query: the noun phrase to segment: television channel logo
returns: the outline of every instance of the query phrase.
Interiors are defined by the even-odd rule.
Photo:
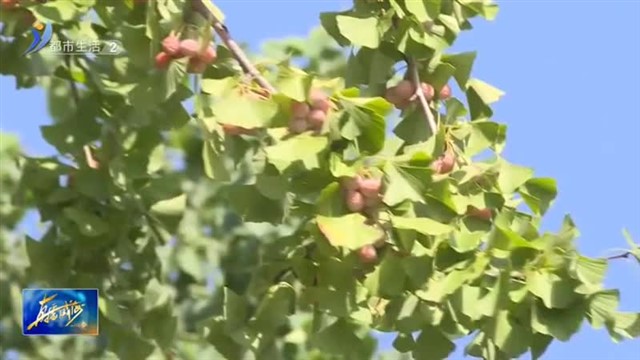
[[[45,24],[37,22],[31,27],[31,32],[33,36],[33,40],[28,49],[24,52],[23,56],[25,56],[39,51],[47,45],[50,41],[52,37],[53,32],[51,24]]]
[[[23,289],[22,294],[23,309],[22,313],[23,321],[23,335],[90,335],[95,336],[99,334],[98,289]]]

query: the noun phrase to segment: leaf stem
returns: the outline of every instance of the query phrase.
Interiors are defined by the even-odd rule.
[[[438,127],[435,119],[425,95],[422,88],[417,65],[414,59],[408,59],[408,67],[411,74],[411,80],[415,87],[415,95],[419,100],[424,113],[427,119],[428,123],[433,135],[437,134]]]
[[[223,24],[216,17],[203,3],[204,0],[192,0],[192,9],[202,15],[211,23],[214,30],[232,54],[241,67],[244,73],[248,74],[263,88],[272,93],[277,93],[277,90],[264,78],[250,61],[244,52],[240,47],[233,39],[230,35],[228,28]]]

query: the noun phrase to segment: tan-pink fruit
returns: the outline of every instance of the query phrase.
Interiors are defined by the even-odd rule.
[[[309,101],[311,105],[311,110],[319,110],[325,113],[329,112],[330,106],[330,101],[327,95],[322,91],[317,89],[313,89],[310,94]]]
[[[172,57],[168,54],[165,52],[159,52],[155,57],[155,67],[158,69],[166,69],[171,61]]]
[[[348,191],[345,197],[347,208],[352,212],[361,212],[364,208],[365,204],[363,194],[358,191]]]
[[[293,101],[291,105],[291,112],[293,117],[296,118],[303,118],[301,119],[307,118],[310,112],[310,107],[307,103],[303,102]]]
[[[179,56],[180,50],[180,41],[176,35],[170,34],[164,40],[163,38],[162,45],[163,51],[173,57],[175,57]]]
[[[487,208],[481,209],[471,206],[467,206],[467,215],[483,220],[487,221],[491,220],[493,214],[492,213],[491,209]]]
[[[395,87],[395,92],[397,96],[401,101],[408,100],[415,94],[416,90],[416,89],[412,82],[408,80],[401,80]]]
[[[217,58],[217,54],[215,48],[212,46],[208,46],[203,52],[199,54],[199,57],[201,61],[206,63],[207,64],[212,64]]]
[[[455,163],[455,155],[451,152],[445,152],[441,157],[434,161],[431,167],[436,173],[441,174],[449,173],[453,170]]]
[[[305,118],[294,118],[290,120],[289,125],[289,130],[291,133],[298,134],[305,132],[308,128],[308,124]]]
[[[382,180],[378,178],[358,178],[358,187],[360,192],[366,197],[374,197],[378,196],[382,187]]]
[[[369,264],[370,263],[376,262],[378,258],[377,250],[376,249],[373,245],[365,245],[358,250],[358,256],[361,262]]]
[[[310,127],[317,130],[322,128],[327,116],[326,113],[321,110],[317,109],[313,109],[315,110],[311,110],[307,118]]]
[[[198,55],[199,51],[200,45],[197,40],[191,39],[185,39],[180,42],[180,53],[182,56],[189,57],[194,57],[194,56]]]
[[[200,74],[204,72],[206,69],[208,65],[207,63],[196,57],[189,59],[189,62],[187,68],[187,72],[190,73]]]
[[[346,178],[341,181],[343,188],[347,191],[357,191],[359,186],[358,177],[354,178]]]
[[[451,97],[451,89],[449,85],[447,84],[445,84],[441,89],[439,93],[439,97],[441,100],[445,100]]]
[[[431,101],[434,98],[435,94],[435,89],[429,84],[422,82],[424,83],[421,83],[422,92],[423,92],[427,101]]]

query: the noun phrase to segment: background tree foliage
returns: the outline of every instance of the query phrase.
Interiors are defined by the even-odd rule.
[[[42,127],[42,136],[60,152],[55,157],[35,158],[22,153],[16,139],[5,135],[0,139],[1,189],[0,345],[4,354],[17,351],[22,359],[217,359],[367,359],[378,355],[371,329],[396,334],[394,358],[443,359],[454,350],[454,340],[473,334],[465,353],[483,359],[511,359],[528,352],[538,359],[553,340],[567,341],[586,320],[594,328],[606,328],[614,341],[640,337],[640,314],[617,312],[619,292],[601,287],[608,260],[583,257],[573,245],[578,232],[569,216],[558,233],[540,233],[540,220],[558,194],[554,179],[535,177],[532,170],[509,162],[500,155],[506,141],[506,125],[491,121],[491,106],[503,92],[471,75],[475,52],[447,53],[457,36],[471,28],[470,18],[494,19],[498,6],[481,0],[403,1],[355,1],[351,11],[319,14],[322,26],[306,38],[264,43],[263,54],[251,60],[276,92],[268,95],[237,61],[239,52],[210,34],[226,34],[221,11],[207,2],[178,0],[120,1],[63,0],[46,2],[22,1],[18,7],[1,9],[0,72],[15,77],[18,89],[39,86],[47,90],[52,124]],[[100,337],[22,337],[20,290],[26,286],[100,288]],[[201,74],[189,75],[186,60],[173,60],[165,70],[152,69],[162,41],[172,30],[195,29],[195,36],[217,42],[217,60]],[[27,32],[34,19],[54,24],[54,40],[121,40],[126,51],[120,56],[58,55],[45,50],[25,57],[21,56],[31,40]],[[319,87],[330,95],[332,107],[322,131],[291,134],[287,129],[294,101],[303,102]],[[383,180],[383,193],[378,204],[365,214],[348,211],[341,189],[344,180],[365,172]],[[426,106],[415,100],[398,113],[385,97],[387,89],[404,78],[430,84],[436,95]],[[15,230],[26,210],[35,209],[46,228],[40,240],[19,235]],[[455,168],[442,174],[433,165],[445,154],[455,154]],[[438,99],[445,85],[458,85],[460,98]],[[373,262],[364,262],[357,249],[375,244]],[[228,130],[231,125],[249,130],[237,135]],[[478,216],[473,209],[490,209],[490,216]],[[640,259],[637,246],[630,239],[631,254]],[[430,116],[438,125],[434,132],[428,125]]]

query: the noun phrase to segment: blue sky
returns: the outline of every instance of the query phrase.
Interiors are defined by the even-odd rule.
[[[504,90],[507,95],[496,105],[494,120],[506,123],[509,127],[506,155],[510,161],[533,167],[538,175],[557,178],[560,194],[545,223],[546,229],[557,230],[565,213],[571,213],[581,232],[579,247],[588,256],[611,255],[610,249],[626,246],[620,231],[625,226],[636,239],[640,239],[640,83],[640,0],[569,1],[511,0],[500,2],[501,10],[496,21],[490,23],[477,19],[474,30],[463,34],[456,47],[457,51],[478,50],[478,56],[473,75]],[[250,43],[255,50],[263,40],[294,35],[304,35],[318,23],[318,12],[341,10],[349,6],[350,1],[244,0],[222,1],[217,3],[227,16],[227,24],[236,40]],[[41,139],[38,127],[49,122],[44,94],[41,90],[16,91],[13,78],[1,77],[0,82],[0,129],[19,135],[29,154],[51,155],[54,151]],[[554,342],[544,358],[548,360],[630,360],[640,358],[640,340],[613,345],[605,331],[593,331],[585,324],[583,330],[566,343]],[[609,287],[621,288],[621,308],[628,311],[640,311],[640,265],[623,260],[612,263],[606,282]],[[461,351],[457,351],[450,359],[462,359]],[[389,346],[392,339],[383,339],[382,346]]]

